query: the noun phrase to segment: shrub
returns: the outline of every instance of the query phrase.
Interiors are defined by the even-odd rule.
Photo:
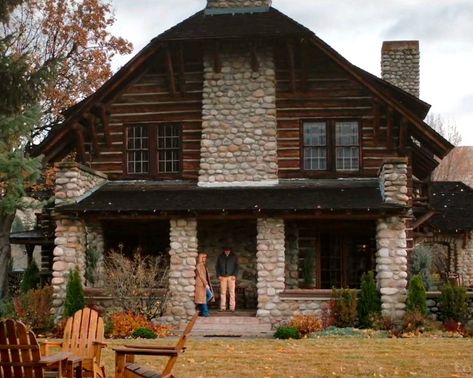
[[[85,297],[81,279],[79,269],[76,265],[75,269],[70,271],[67,283],[66,290],[65,302],[64,307],[64,317],[68,317],[72,316],[75,312],[85,307]]]
[[[16,313],[15,309],[14,304],[11,300],[3,299],[1,300],[0,301],[0,319],[7,318],[14,318],[16,317]]]
[[[107,278],[105,281],[105,292],[116,300],[123,311],[131,311],[143,315],[146,319],[151,320],[156,318],[162,315],[167,300],[168,292],[169,273],[168,264],[162,256],[143,256],[136,254],[131,260],[120,253],[111,251],[105,260],[105,270]]]
[[[361,284],[358,302],[358,312],[359,326],[362,328],[369,328],[372,326],[372,322],[373,316],[381,312],[381,305],[380,296],[378,291],[376,285],[374,274],[371,270],[368,272],[363,274],[361,278]]]
[[[464,324],[458,321],[452,320],[454,319],[450,319],[446,321],[445,321],[443,325],[445,330],[448,332],[457,333],[463,335],[467,334]]]
[[[323,327],[321,319],[315,315],[295,315],[291,320],[288,325],[290,327],[295,327],[300,333],[302,337],[313,332],[320,331]]]
[[[433,252],[432,249],[424,245],[420,245],[415,248],[411,269],[411,274],[420,276],[424,284],[425,289],[428,290],[432,288],[433,284],[431,273],[432,267],[432,256]]]
[[[458,322],[466,322],[469,314],[467,294],[466,293],[466,289],[462,287],[455,287],[448,283],[444,285],[441,291],[441,294],[439,298],[439,318],[444,322],[451,320]]]
[[[427,315],[426,291],[422,277],[417,274],[410,279],[409,286],[407,301],[407,312],[416,312],[423,316]]]
[[[150,321],[146,319],[143,315],[128,311],[126,312],[117,312],[112,314],[110,319],[111,327],[111,337],[117,338],[121,338],[128,337],[132,335],[134,331],[140,328],[148,328],[154,331],[158,337],[164,337],[169,335],[171,330],[169,326],[164,325],[154,324]]]
[[[316,336],[350,336],[359,337],[362,335],[362,331],[358,329],[350,327],[339,328],[337,327],[332,326],[320,331],[316,333]]]
[[[274,338],[281,339],[300,339],[301,335],[298,329],[294,327],[290,326],[282,326],[278,327],[274,335]]]
[[[141,328],[137,328],[132,334],[132,337],[135,338],[156,339],[158,337],[157,336],[155,332],[151,329],[146,327],[139,327]]]
[[[51,330],[54,325],[54,321],[51,312],[53,297],[53,290],[52,286],[47,286],[40,289],[32,289],[25,294],[15,297],[13,301],[17,317],[32,328],[36,332],[42,332]]]
[[[35,260],[33,259],[25,271],[20,286],[20,292],[25,295],[29,290],[38,288],[40,284],[40,272]]]
[[[355,290],[349,289],[332,289],[332,296],[335,300],[333,311],[333,315],[335,319],[335,325],[338,327],[353,327],[356,325],[357,317],[357,295]]]
[[[89,284],[93,287],[94,285],[97,281],[98,269],[98,265],[101,257],[101,253],[98,250],[94,249],[88,249],[86,253],[86,265],[85,276],[88,283]]]
[[[427,319],[424,313],[417,309],[413,309],[405,313],[403,320],[403,328],[404,332],[413,332],[424,331]]]

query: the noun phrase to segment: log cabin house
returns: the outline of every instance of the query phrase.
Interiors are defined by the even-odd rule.
[[[97,91],[66,112],[65,119],[34,151],[57,165],[55,217],[56,221],[53,278],[57,314],[61,313],[68,269],[76,265],[84,269],[86,251],[93,249],[105,256],[107,251],[118,246],[127,254],[138,248],[148,253],[169,255],[170,271],[170,299],[165,316],[171,323],[191,318],[193,311],[194,270],[197,251],[207,251],[211,275],[216,258],[224,246],[231,246],[239,256],[241,268],[238,284],[244,296],[238,305],[256,309],[256,316],[276,323],[296,313],[320,313],[333,287],[358,287],[362,272],[375,270],[384,314],[398,319],[404,312],[406,295],[408,256],[413,246],[413,230],[430,217],[422,191],[432,171],[453,146],[422,121],[431,107],[419,98],[419,45],[417,41],[389,41],[382,46],[382,79],[354,66],[308,29],[272,7],[270,0],[208,0],[206,8],[156,37]],[[61,161],[74,150],[78,161]]]

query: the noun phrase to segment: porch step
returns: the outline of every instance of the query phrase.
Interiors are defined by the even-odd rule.
[[[221,337],[237,337],[241,336],[252,337],[268,337],[272,336],[273,332],[271,329],[271,325],[268,321],[264,321],[254,316],[247,316],[243,314],[224,313],[225,315],[219,313],[217,314],[212,314],[208,317],[199,317],[192,331],[192,336]]]

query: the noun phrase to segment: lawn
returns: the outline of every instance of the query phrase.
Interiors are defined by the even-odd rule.
[[[343,337],[323,337],[316,339],[290,340],[223,338],[205,338],[191,337],[188,343],[188,349],[178,360],[173,372],[176,377],[206,377],[369,377],[473,377],[473,339],[430,337],[406,338],[365,338]],[[109,347],[104,351],[107,372],[108,376],[114,377],[114,355],[111,348],[125,343],[174,345],[176,338],[168,338],[155,341],[141,340],[109,340]],[[137,357],[137,363],[160,369],[159,361],[164,362],[162,358]]]

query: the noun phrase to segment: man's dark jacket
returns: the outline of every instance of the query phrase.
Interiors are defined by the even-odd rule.
[[[227,256],[223,253],[219,255],[216,264],[216,269],[217,277],[224,276],[237,276],[239,269],[238,258],[235,254],[231,253]]]

